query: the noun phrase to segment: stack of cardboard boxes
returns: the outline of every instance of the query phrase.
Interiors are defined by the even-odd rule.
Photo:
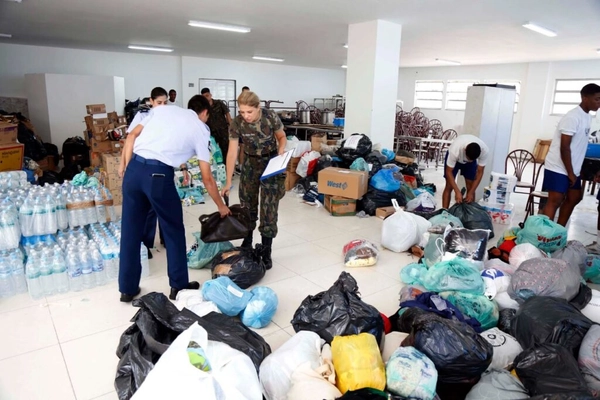
[[[318,177],[318,192],[325,195],[324,204],[327,211],[333,216],[351,216],[356,215],[356,202],[367,193],[369,176],[367,171],[357,171],[340,168],[329,167],[320,171]]]
[[[110,190],[113,197],[114,205],[121,205],[123,200],[122,189],[123,179],[119,177],[118,173],[121,160],[121,154],[115,153],[105,153],[101,155],[101,161],[103,170],[102,177],[104,186]]]
[[[87,115],[84,117],[86,126],[86,131],[84,131],[84,136],[86,143],[90,148],[90,158],[92,167],[97,167],[102,165],[102,154],[109,153],[120,153],[124,144],[123,140],[118,141],[112,140],[108,137],[108,132],[112,130],[118,130],[123,138],[126,135],[127,123],[125,116],[118,116],[116,112],[107,113],[106,108],[104,104],[95,104],[86,106]]]
[[[18,124],[0,122],[0,171],[15,171],[23,169],[24,145],[17,143]]]

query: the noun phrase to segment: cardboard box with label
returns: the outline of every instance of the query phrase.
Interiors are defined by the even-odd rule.
[[[24,144],[6,144],[4,145],[0,145],[0,171],[15,171],[22,170],[23,166],[24,150]]]
[[[388,206],[390,207],[381,207],[376,209],[376,217],[384,220],[396,212],[395,208],[392,206]]]
[[[288,191],[294,188],[298,181],[302,178],[296,172],[297,167],[301,157],[292,157],[286,169],[285,190]]]
[[[91,115],[96,114],[101,114],[106,113],[106,108],[105,104],[93,104],[89,105],[86,105],[86,110],[87,114]]]
[[[9,123],[0,122],[0,144],[12,144],[17,143],[18,125]]]
[[[335,195],[351,199],[359,199],[368,191],[368,172],[364,171],[357,171],[340,168],[329,167],[320,171],[318,177],[318,187],[319,193],[330,195]]]
[[[110,153],[102,154],[102,166],[107,174],[116,174],[118,173],[121,161],[121,154]]]
[[[324,204],[325,209],[333,216],[356,216],[356,199],[350,199],[338,196],[325,195]]]

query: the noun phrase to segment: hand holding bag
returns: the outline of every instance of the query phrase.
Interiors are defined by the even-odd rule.
[[[245,238],[250,232],[251,223],[250,213],[248,209],[238,204],[230,207],[231,215],[221,218],[220,212],[200,216],[199,220],[201,224],[201,240],[206,243],[222,242]],[[225,197],[225,204],[228,205],[228,197]]]

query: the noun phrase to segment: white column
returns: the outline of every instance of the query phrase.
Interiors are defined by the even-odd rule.
[[[401,40],[401,25],[381,20],[367,22],[349,25],[346,85],[345,137],[355,133],[363,133],[369,135],[373,143],[380,143],[383,148],[393,149],[393,143],[395,124],[396,103],[398,90],[399,64],[399,59]]]

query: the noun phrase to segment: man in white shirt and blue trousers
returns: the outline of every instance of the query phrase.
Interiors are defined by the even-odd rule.
[[[167,256],[169,282],[171,289],[170,298],[174,300],[181,289],[199,289],[199,282],[190,282],[187,267],[185,234],[182,206],[174,183],[174,169],[196,155],[198,159],[203,182],[223,218],[231,212],[221,198],[210,168],[210,132],[206,124],[210,108],[209,100],[197,94],[188,102],[188,109],[177,107],[158,107],[150,111],[150,115],[134,128],[128,137],[123,153],[125,160],[119,174],[123,177],[123,197],[119,275],[119,288],[122,302],[131,302],[140,292],[139,285],[141,274],[140,245],[149,208],[155,209],[164,237]]]
[[[548,192],[548,199],[540,213],[554,219],[557,211],[560,207],[557,223],[565,227],[575,207],[583,199],[583,192],[580,174],[587,149],[591,122],[590,111],[597,111],[600,105],[600,86],[593,84],[587,84],[580,91],[582,101],[578,106],[563,116],[557,127],[548,153],[545,160],[542,191]]]

